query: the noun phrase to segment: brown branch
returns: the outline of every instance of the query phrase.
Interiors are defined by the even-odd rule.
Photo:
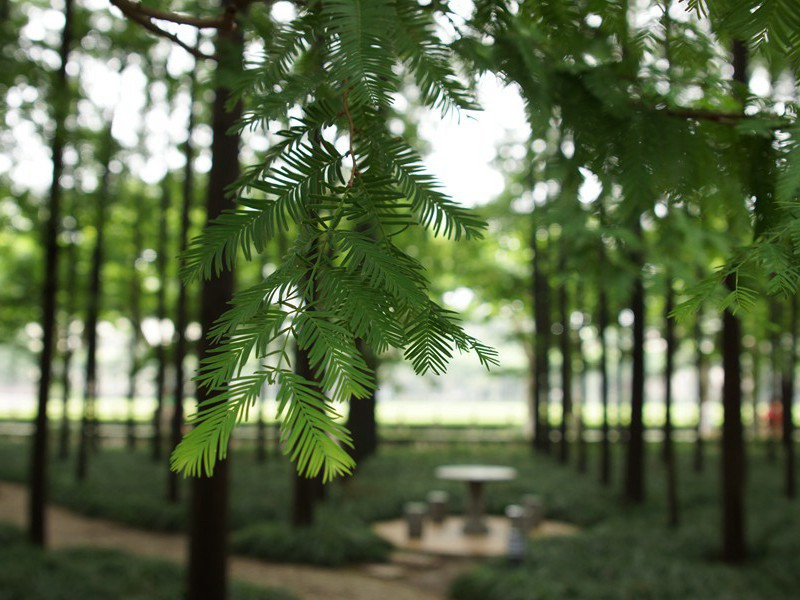
[[[721,124],[732,125],[759,117],[759,115],[747,115],[743,113],[735,113],[702,109],[680,108],[662,108],[656,110],[661,111],[671,116],[688,119],[716,122]],[[770,115],[770,120],[774,121],[771,129],[782,129],[791,126],[791,122],[780,117]]]
[[[224,29],[232,29],[235,25],[234,19],[236,8],[232,5],[228,7],[223,15],[211,18],[196,17],[152,8],[131,0],[110,0],[110,2],[129,16],[134,13],[148,19],[155,19],[167,21],[179,24],[189,25],[201,29],[207,28]]]
[[[165,30],[153,23],[150,17],[135,10],[132,10],[129,5],[137,5],[127,0],[109,0],[116,6],[131,20],[157,36],[165,38],[173,42],[197,58],[203,60],[218,60],[215,56],[203,53],[198,48],[191,46],[180,40],[178,36]]]
[[[343,112],[347,119],[349,131],[349,151],[352,161],[352,171],[347,186],[349,189],[353,185],[355,178],[358,174],[358,169],[353,142],[356,129],[352,116],[349,110],[348,102],[349,88],[345,88],[343,95]]]

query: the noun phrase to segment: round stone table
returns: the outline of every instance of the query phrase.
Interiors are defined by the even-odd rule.
[[[485,506],[485,495],[484,488],[486,482],[509,481],[516,477],[516,470],[510,467],[487,465],[445,465],[437,468],[435,474],[438,479],[461,481],[466,482],[468,491],[467,508],[465,518],[464,533],[471,535],[479,535],[487,533],[488,528],[484,520]]]

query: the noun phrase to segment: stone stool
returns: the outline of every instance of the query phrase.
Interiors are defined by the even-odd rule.
[[[525,515],[526,529],[531,530],[535,529],[541,524],[544,519],[544,510],[543,503],[540,496],[532,494],[525,494],[522,499],[522,507]]]
[[[427,507],[425,503],[419,502],[408,502],[404,508],[404,512],[408,528],[408,537],[411,539],[422,539],[424,519],[427,513]]]
[[[433,523],[442,524],[447,516],[447,506],[449,499],[449,494],[445,491],[435,490],[428,493],[427,498],[429,514]]]

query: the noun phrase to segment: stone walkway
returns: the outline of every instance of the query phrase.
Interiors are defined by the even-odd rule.
[[[444,600],[450,583],[457,575],[469,566],[468,562],[439,559],[409,554],[397,554],[390,564],[332,569],[324,569],[301,565],[288,565],[268,563],[237,556],[230,558],[230,571],[233,578],[256,585],[280,587],[289,590],[302,600]],[[59,507],[49,507],[48,512],[48,544],[53,548],[88,546],[113,549],[185,565],[187,544],[184,535],[152,532],[135,529],[104,520],[85,517]],[[23,486],[0,482],[0,520],[24,527],[26,523],[27,491]]]

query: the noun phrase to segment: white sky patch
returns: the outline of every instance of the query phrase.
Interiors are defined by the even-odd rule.
[[[526,142],[530,134],[530,130],[525,119],[523,102],[515,88],[504,86],[495,76],[483,76],[478,85],[479,101],[484,110],[450,116],[443,119],[436,113],[428,113],[421,119],[420,136],[430,141],[431,151],[425,161],[431,171],[441,182],[444,190],[457,201],[467,206],[486,204],[503,190],[505,183],[503,176],[492,163],[496,156],[496,148],[499,143],[507,141]]]
[[[579,170],[584,179],[579,189],[578,194],[579,201],[584,204],[590,204],[596,200],[602,191],[602,185],[598,177],[591,171],[581,166]]]

